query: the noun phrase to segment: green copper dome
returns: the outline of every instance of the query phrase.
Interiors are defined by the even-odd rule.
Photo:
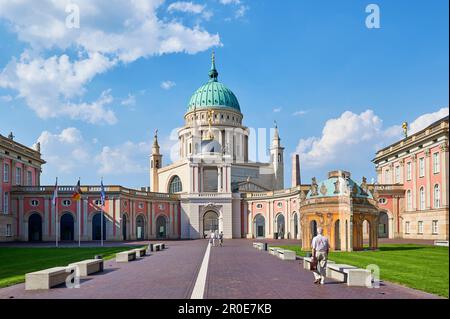
[[[240,112],[240,106],[238,101],[236,97],[233,92],[217,80],[218,74],[215,65],[215,59],[213,51],[212,60],[212,64],[211,69],[209,72],[209,76],[210,80],[205,84],[195,91],[195,93],[191,96],[188,107],[188,112],[195,110],[193,109],[216,108],[220,108],[231,109]]]

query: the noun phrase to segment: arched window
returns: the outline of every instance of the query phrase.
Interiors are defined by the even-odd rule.
[[[407,190],[407,210],[410,211],[412,210],[412,194],[411,190]]]
[[[174,176],[171,180],[169,184],[169,193],[177,193],[182,191],[182,184],[180,179],[178,176]]]
[[[440,188],[439,184],[436,184],[434,187],[434,208],[440,208]]]
[[[419,199],[420,197],[420,210],[425,210],[425,191],[424,187],[421,187],[420,190]]]

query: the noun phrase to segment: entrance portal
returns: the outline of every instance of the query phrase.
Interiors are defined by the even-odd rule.
[[[64,213],[61,218],[60,223],[60,237],[62,241],[73,241],[74,239],[74,219],[71,213]]]
[[[166,238],[166,220],[165,216],[161,215],[157,218],[156,223],[156,230],[157,238],[160,239]]]
[[[101,240],[102,236],[102,230],[101,221],[102,217],[101,213],[96,213],[98,214],[95,214],[92,220],[92,240]],[[103,213],[103,240],[106,240],[106,218]]]
[[[142,215],[139,215],[136,219],[136,232],[137,240],[144,240],[145,234],[145,224],[144,219]]]
[[[204,238],[208,236],[211,232],[218,232],[219,230],[219,218],[217,213],[213,211],[210,211],[206,212],[203,218],[203,234]]]
[[[34,213],[29,217],[28,224],[28,237],[30,242],[42,241],[42,219],[40,215],[36,213]]]
[[[265,219],[262,215],[258,214],[255,218],[255,223],[254,221],[255,227],[255,232],[256,238],[264,238],[265,236]]]

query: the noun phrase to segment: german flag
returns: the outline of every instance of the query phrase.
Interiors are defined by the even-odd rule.
[[[82,195],[80,184],[80,180],[78,180],[77,185],[75,187],[74,193],[72,195],[72,200],[77,201],[81,199],[81,193]]]

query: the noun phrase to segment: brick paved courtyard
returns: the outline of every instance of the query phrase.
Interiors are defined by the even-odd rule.
[[[306,298],[365,298],[369,299],[388,298],[438,298],[433,295],[386,282],[378,289],[351,287],[329,280],[325,286],[313,285],[313,275],[301,267],[300,261],[283,261],[267,253],[253,249],[251,240],[237,239],[225,241],[225,247],[212,247],[210,253],[205,286],[204,297],[213,299],[242,298],[268,299],[279,298],[297,299]],[[60,299],[85,298],[89,299],[102,298],[120,298],[147,299],[151,298],[172,299],[181,299],[190,298],[207,246],[207,241],[197,240],[193,241],[167,241],[167,249],[130,263],[118,264],[112,260],[105,262],[105,269],[103,273],[82,279],[80,289],[57,287],[47,291],[25,291],[23,284],[0,289],[0,298],[51,298]]]

